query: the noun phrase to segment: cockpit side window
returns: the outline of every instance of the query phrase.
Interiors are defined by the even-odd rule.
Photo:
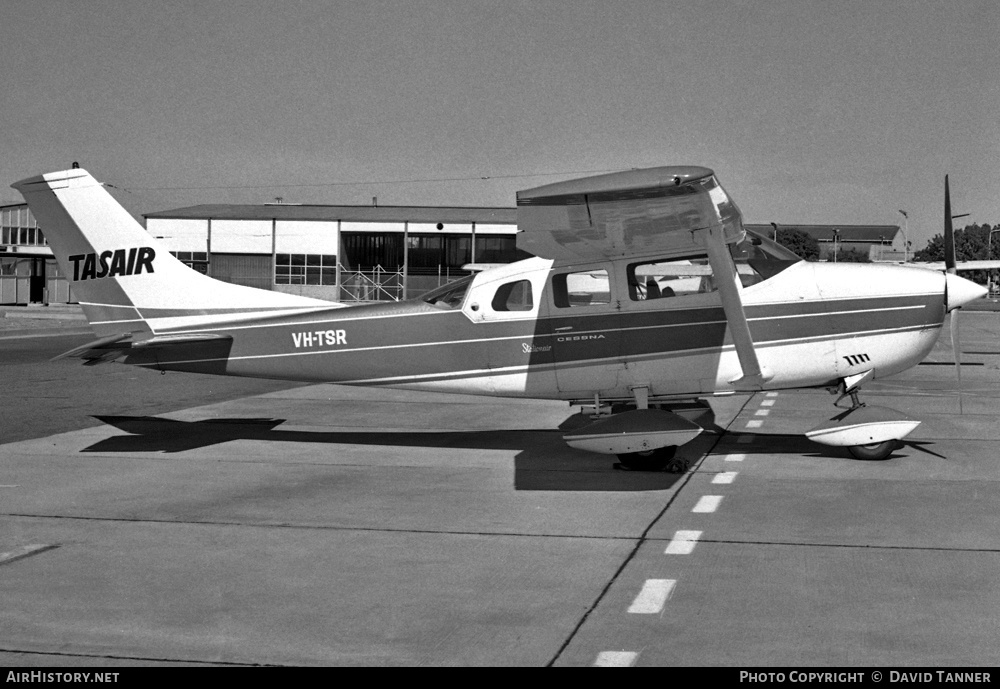
[[[713,292],[717,289],[711,266],[706,255],[699,255],[670,260],[663,260],[631,264],[626,268],[630,299],[634,301],[641,301]]]
[[[422,300],[438,308],[445,310],[450,310],[460,308],[465,298],[467,292],[472,282],[474,276],[467,276],[431,291],[425,294],[421,297]]]
[[[558,308],[587,307],[597,305],[607,305],[611,302],[609,273],[605,268],[577,272],[556,274],[552,278],[553,303]]]
[[[533,307],[533,300],[531,284],[529,280],[521,280],[513,282],[505,283],[498,288],[491,302],[492,309],[499,312],[520,311],[531,311]]]

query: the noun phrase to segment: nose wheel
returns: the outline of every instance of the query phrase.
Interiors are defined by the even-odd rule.
[[[862,445],[849,446],[848,450],[856,459],[872,461],[873,460],[881,460],[887,458],[898,445],[899,441],[895,440],[890,440],[885,442]]]
[[[868,406],[859,400],[858,381],[844,380],[839,389],[830,389],[834,393],[841,393],[834,406],[843,409],[839,403],[849,396],[852,405],[841,413],[806,433],[807,437],[816,442],[826,445],[844,447],[857,459],[869,461],[886,459],[899,445],[901,440],[918,426],[920,422],[909,418],[901,412],[886,407]]]

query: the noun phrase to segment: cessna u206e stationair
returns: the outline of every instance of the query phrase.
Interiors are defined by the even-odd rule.
[[[65,354],[92,364],[115,360],[155,369],[513,397],[550,398],[595,405],[597,421],[563,436],[570,446],[618,456],[628,468],[662,468],[677,449],[703,429],[671,408],[671,402],[739,392],[824,387],[851,399],[851,407],[806,434],[819,443],[847,447],[859,458],[884,458],[918,423],[895,411],[858,402],[858,388],[864,381],[897,373],[918,363],[933,347],[947,312],[985,294],[984,288],[955,275],[902,266],[805,262],[767,239],[746,235],[739,211],[708,168],[662,167],[611,174],[548,185],[518,193],[519,245],[537,257],[483,271],[406,302],[350,306],[218,282],[184,266],[138,224],[90,174],[80,168],[42,175],[14,184],[28,202],[99,339]]]

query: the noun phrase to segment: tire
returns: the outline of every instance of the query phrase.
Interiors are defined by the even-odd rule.
[[[635,471],[662,471],[667,464],[674,456],[677,450],[677,446],[669,446],[644,452],[631,453],[618,455],[619,461],[624,468]]]
[[[856,458],[862,460],[881,460],[887,458],[897,446],[898,440],[891,440],[880,443],[875,443],[867,445],[852,446],[848,447],[849,452]]]

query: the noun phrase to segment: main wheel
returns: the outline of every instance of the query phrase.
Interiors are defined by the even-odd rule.
[[[623,467],[631,470],[640,471],[661,471],[674,456],[677,450],[677,446],[669,446],[642,452],[631,453],[618,455],[618,458]]]
[[[896,447],[898,442],[897,440],[890,440],[884,442],[865,445],[849,446],[848,449],[855,458],[863,460],[881,460],[887,458]]]

